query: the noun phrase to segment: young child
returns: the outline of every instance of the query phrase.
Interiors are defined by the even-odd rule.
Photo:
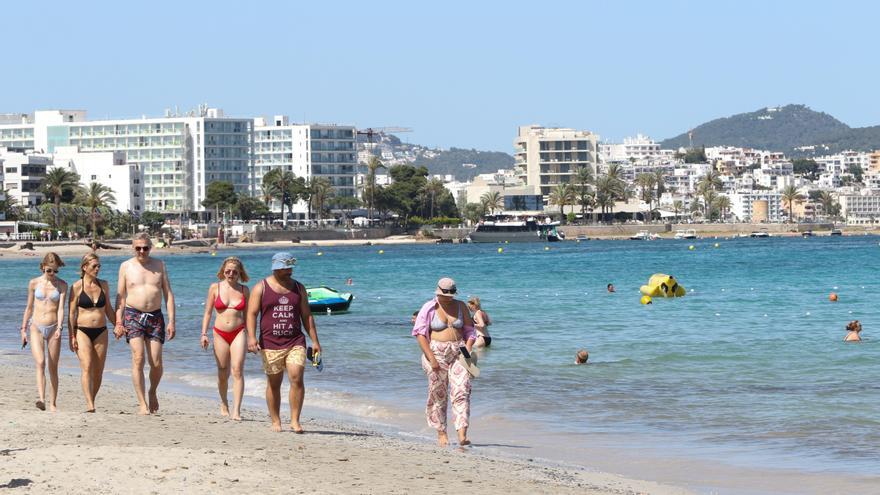
[[[847,333],[844,339],[845,342],[861,342],[860,333],[862,329],[862,325],[857,319],[848,323],[846,327]]]
[[[576,359],[575,364],[579,365],[583,364],[587,364],[588,359],[589,355],[587,350],[583,349],[580,349],[576,354]]]

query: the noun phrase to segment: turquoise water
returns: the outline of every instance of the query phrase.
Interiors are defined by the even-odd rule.
[[[356,297],[348,314],[317,317],[327,365],[324,373],[307,373],[308,402],[377,420],[404,414],[417,419],[424,406],[426,381],[418,363],[419,351],[410,333],[409,317],[432,293],[438,277],[452,276],[462,296],[479,295],[492,319],[493,346],[481,358],[482,377],[474,383],[472,436],[478,438],[481,424],[529,424],[552,433],[626,435],[628,448],[659,444],[686,455],[722,459],[737,465],[876,474],[880,446],[880,322],[877,317],[879,240],[877,236],[636,242],[626,241],[505,245],[501,255],[497,245],[465,245],[299,248],[293,251],[300,261],[294,276],[308,284],[324,284],[344,290],[346,278],[353,277]],[[169,376],[209,394],[213,390],[214,358],[197,346],[206,289],[221,259],[203,254],[165,257],[178,303],[178,338],[165,347]],[[6,261],[2,265],[0,316],[2,353],[15,353],[27,278],[38,275],[36,260]],[[687,297],[640,306],[638,288],[655,272],[672,273],[689,292]],[[271,251],[230,251],[242,258],[254,281],[268,273]],[[117,342],[112,345],[109,373],[126,374],[129,357],[124,344]],[[260,398],[263,384],[257,358],[248,357],[248,394]],[[865,329],[862,344],[843,344],[844,326],[850,319],[860,319]],[[103,259],[103,275],[114,285],[121,257]],[[584,346],[591,352],[589,366],[573,366],[575,351]],[[70,258],[61,276],[71,282],[79,262]],[[64,363],[75,367],[75,357],[65,350]],[[832,290],[841,296],[837,304],[827,301]],[[607,282],[615,283],[616,294],[605,293]]]

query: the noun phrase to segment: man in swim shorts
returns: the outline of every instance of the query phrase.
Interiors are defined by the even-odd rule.
[[[290,253],[282,252],[274,255],[272,259],[272,275],[266,278],[252,288],[247,311],[248,351],[261,353],[264,371],[267,376],[266,399],[274,431],[281,431],[280,408],[280,388],[286,371],[290,380],[289,402],[291,409],[291,429],[296,433],[303,433],[300,418],[304,397],[303,375],[306,358],[306,340],[303,331],[303,325],[311,338],[314,355],[319,355],[321,351],[314,320],[308,305],[308,297],[305,287],[291,277],[296,260]],[[258,315],[260,331],[259,341],[256,336],[257,320]]]
[[[166,338],[171,341],[175,334],[175,312],[174,299],[164,262],[149,256],[152,245],[149,235],[141,232],[133,238],[134,257],[122,263],[119,270],[115,335],[117,339],[124,335],[132,353],[132,379],[140,407],[139,414],[149,414],[157,412],[159,408],[157,389],[163,373],[162,351]],[[145,395],[145,383],[144,370],[145,356],[150,365],[150,390]],[[162,310],[163,297],[167,306],[168,316],[167,325]]]

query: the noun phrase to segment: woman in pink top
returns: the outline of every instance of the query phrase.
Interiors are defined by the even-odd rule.
[[[426,411],[428,425],[438,431],[438,442],[440,446],[448,446],[447,425],[447,400],[451,396],[454,424],[458,434],[459,444],[463,446],[471,443],[467,436],[470,409],[471,375],[458,359],[461,347],[465,347],[469,353],[472,349],[476,335],[473,322],[465,303],[456,299],[457,287],[451,278],[441,278],[435,291],[436,297],[424,304],[418,314],[411,334],[417,339],[423,353],[421,364],[428,377],[428,397]]]

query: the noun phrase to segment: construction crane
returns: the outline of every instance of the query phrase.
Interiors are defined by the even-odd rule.
[[[373,141],[373,136],[377,134],[387,134],[408,132],[412,132],[413,128],[403,127],[371,127],[363,130],[356,131],[358,135],[363,135],[367,136],[368,143],[372,145]]]

